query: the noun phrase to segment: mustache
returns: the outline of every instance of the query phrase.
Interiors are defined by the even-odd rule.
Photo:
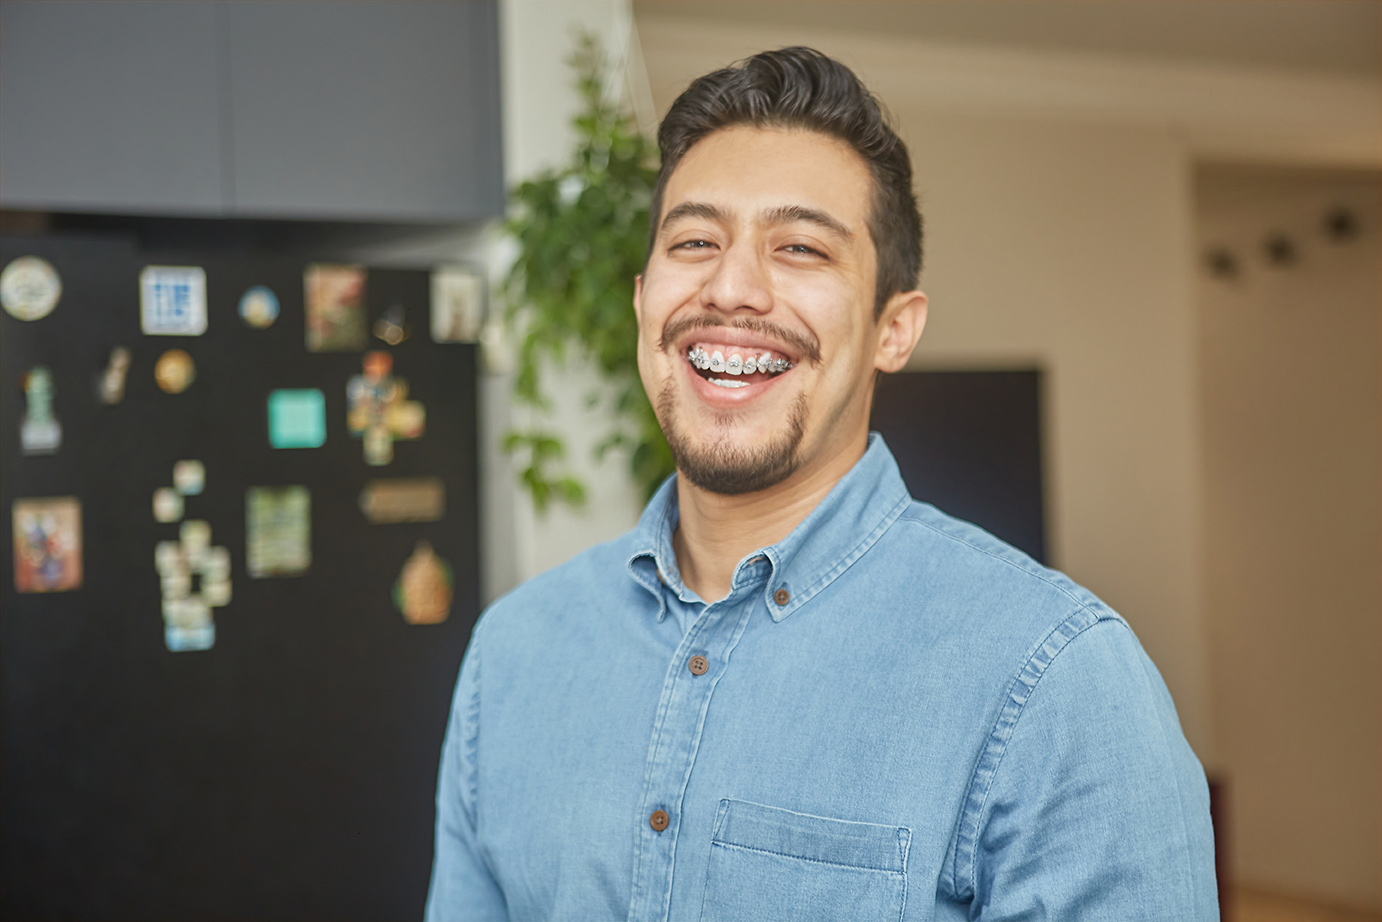
[[[729,319],[708,314],[681,317],[670,321],[664,328],[657,344],[658,351],[664,351],[688,332],[706,327],[727,327],[755,332],[777,340],[789,346],[812,365],[819,365],[821,360],[819,341],[813,336],[798,333],[769,320],[758,317],[741,317]]]

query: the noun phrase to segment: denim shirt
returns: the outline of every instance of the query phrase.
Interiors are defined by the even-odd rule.
[[[1206,784],[1162,680],[1124,620],[1091,593],[984,532],[910,498],[885,442],[875,434],[860,462],[789,536],[738,563],[729,596],[708,605],[683,585],[671,545],[678,519],[675,477],[664,484],[633,531],[521,586],[482,615],[465,655],[442,756],[429,920],[948,920],[952,919],[1205,920],[1218,918]]]

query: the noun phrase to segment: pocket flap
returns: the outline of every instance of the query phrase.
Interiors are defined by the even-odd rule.
[[[751,849],[818,862],[899,873],[904,873],[910,840],[910,828],[827,818],[739,800],[721,799],[713,835],[713,843]]]

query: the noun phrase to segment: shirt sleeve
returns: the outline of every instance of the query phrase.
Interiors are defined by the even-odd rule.
[[[442,754],[437,791],[434,863],[425,913],[426,922],[507,920],[505,898],[485,863],[477,841],[478,749],[480,697],[480,632],[477,626],[464,658],[454,697]]]
[[[1009,701],[1010,730],[983,791],[977,791],[977,814],[968,876],[973,895],[971,920],[1215,920],[1219,918],[1207,787],[1201,766],[1184,738],[1171,699],[1159,674],[1125,623],[1110,619],[1096,621],[1062,642],[1053,634],[1015,682]],[[1001,718],[995,736],[1005,733]]]

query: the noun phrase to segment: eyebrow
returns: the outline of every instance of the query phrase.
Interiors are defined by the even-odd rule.
[[[783,224],[801,222],[813,224],[845,241],[852,241],[854,235],[844,224],[824,211],[798,205],[786,205],[768,210],[763,216],[769,224]]]
[[[662,219],[660,230],[665,231],[669,225],[681,220],[689,218],[697,218],[723,222],[727,220],[728,216],[726,212],[717,206],[706,203],[692,202],[683,202],[670,209]]]
[[[853,240],[853,234],[844,224],[824,211],[800,205],[784,205],[766,210],[760,215],[767,224],[776,225],[803,222],[816,225],[839,239],[849,242]],[[684,219],[696,218],[727,223],[729,214],[719,206],[698,202],[683,202],[670,209],[662,220],[660,232],[665,232],[669,225]]]

